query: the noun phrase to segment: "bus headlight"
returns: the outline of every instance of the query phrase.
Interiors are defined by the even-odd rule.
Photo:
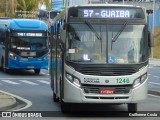
[[[73,82],[73,78],[72,75],[71,75],[67,73],[66,72],[66,76],[69,81]]]
[[[81,83],[79,79],[68,73],[66,73],[66,77],[70,82],[79,87],[80,87]]]
[[[78,78],[74,78],[73,80],[73,84],[77,85],[76,86],[80,87],[80,80]]]
[[[147,74],[148,73],[144,74],[140,77],[135,80],[133,86],[134,88],[138,86],[144,82],[147,78]]]
[[[17,55],[16,57],[13,53],[9,53],[10,58],[14,59],[15,60],[19,59],[17,57]]]

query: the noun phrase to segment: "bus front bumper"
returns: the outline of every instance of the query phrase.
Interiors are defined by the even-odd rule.
[[[19,61],[11,59],[9,59],[8,68],[9,69],[48,69],[48,60],[40,61],[36,60],[38,61]]]
[[[64,88],[65,90],[63,96],[64,94],[64,98],[63,101],[67,103],[105,103],[112,104],[112,103],[116,104],[121,103],[119,104],[128,103],[136,103],[145,100],[147,97],[147,92],[148,87],[147,82],[149,80],[147,80],[140,85],[135,88],[130,89],[130,92],[127,94],[107,94],[109,95],[103,94],[86,94],[82,88],[80,87],[78,87],[70,82],[71,81],[65,80],[64,79],[65,84]]]

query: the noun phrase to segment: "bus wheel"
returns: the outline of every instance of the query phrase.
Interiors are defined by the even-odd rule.
[[[3,70],[3,59],[2,57],[0,69]]]
[[[61,111],[62,113],[66,113],[70,111],[69,110],[70,106],[69,107],[70,104],[69,103],[65,103],[62,99],[62,82],[61,84],[62,80],[60,77],[60,97]]]
[[[6,68],[5,69],[5,64],[3,59],[2,62],[2,68],[3,72],[7,73],[8,72]]]
[[[40,69],[34,69],[35,73],[35,74],[39,74],[40,73]]]
[[[69,103],[65,103],[62,99],[61,101],[61,111],[62,113],[66,113],[69,112]]]
[[[53,91],[53,98],[54,102],[59,102],[59,97],[58,99],[56,95]]]
[[[132,112],[133,113],[137,112],[137,103],[129,103],[128,106],[128,112]]]

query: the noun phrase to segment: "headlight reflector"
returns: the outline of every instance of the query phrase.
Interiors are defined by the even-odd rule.
[[[73,82],[73,78],[72,75],[71,75],[67,73],[66,72],[66,76],[69,81]]]
[[[138,86],[144,82],[147,78],[147,73],[144,74],[135,80],[133,86],[134,88]]]
[[[81,83],[79,79],[72,75],[66,72],[66,77],[70,82],[79,87],[81,86]]]
[[[79,79],[75,78],[74,77],[73,83],[79,87],[80,87],[80,83]]]
[[[14,59],[15,60],[19,59],[17,57],[17,56],[14,55],[14,53],[9,53],[10,58]]]

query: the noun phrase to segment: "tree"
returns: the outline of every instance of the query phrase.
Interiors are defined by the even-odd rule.
[[[0,17],[4,17],[5,15],[5,6],[4,8],[5,4],[5,0],[0,0]]]
[[[17,10],[28,11],[33,11],[33,10],[38,8],[38,0],[17,0]]]
[[[47,7],[48,9],[50,7],[50,3],[49,0],[17,0],[17,10],[25,11],[29,11],[34,14],[35,14],[35,10],[36,12],[39,8],[39,4],[45,4]],[[23,17],[26,17],[27,13],[25,14],[24,15]]]
[[[38,8],[40,3],[42,3],[46,5],[47,9],[50,9],[51,7],[50,3],[49,1],[51,0],[0,0],[0,17],[4,17],[6,12],[6,16],[9,17],[16,17],[15,14],[15,12],[20,10],[23,11],[29,11],[31,12],[36,11],[40,8]],[[25,14],[24,17],[26,16]]]
[[[17,5],[17,0],[8,0],[8,4],[7,3],[8,7],[8,16],[10,17],[14,17],[15,15],[15,13]],[[7,0],[6,0],[6,1],[7,1]]]

